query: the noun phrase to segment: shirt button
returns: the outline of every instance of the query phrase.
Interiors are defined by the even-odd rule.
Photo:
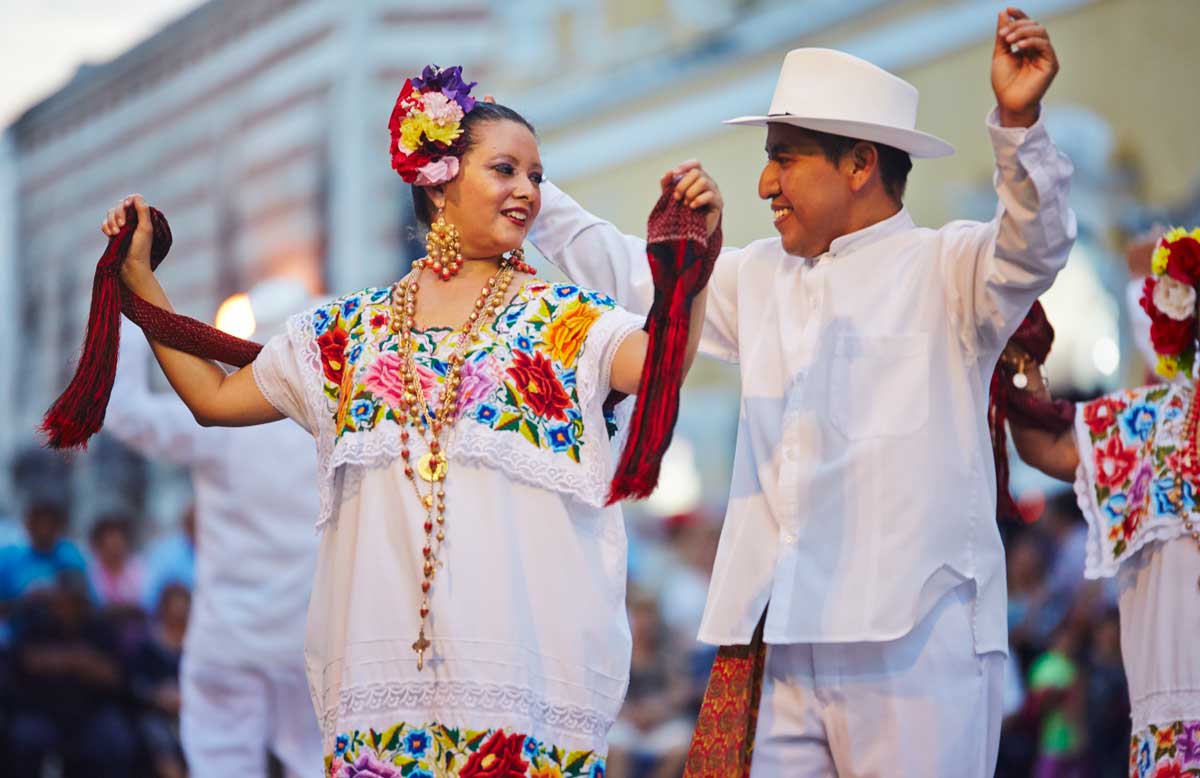
[[[797,537],[793,534],[789,532],[783,532],[780,537],[780,538],[783,543],[788,545],[796,543]]]
[[[789,446],[785,448],[784,453],[785,460],[790,463],[795,463],[799,458],[799,453],[797,448],[793,446]]]

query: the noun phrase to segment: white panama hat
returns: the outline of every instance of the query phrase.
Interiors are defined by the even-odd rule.
[[[770,123],[783,123],[817,131],[885,144],[904,151],[917,158],[932,158],[954,154],[953,146],[941,139],[915,129],[919,92],[911,84],[866,61],[840,51],[821,48],[799,48],[786,54],[767,115],[742,117],[726,120],[725,124],[765,126]]]

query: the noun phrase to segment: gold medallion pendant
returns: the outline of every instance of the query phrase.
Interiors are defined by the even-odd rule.
[[[418,460],[417,471],[421,478],[427,482],[439,481],[443,479],[447,470],[447,463],[443,454],[427,453]]]

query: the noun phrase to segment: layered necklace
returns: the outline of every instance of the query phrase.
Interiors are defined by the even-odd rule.
[[[1180,466],[1175,469],[1175,485],[1169,496],[1178,507],[1180,517],[1185,531],[1200,548],[1200,526],[1194,521],[1184,498],[1184,472],[1195,474],[1200,472],[1200,455],[1197,450],[1197,431],[1200,420],[1200,384],[1193,383],[1192,394],[1185,419],[1183,434],[1185,438],[1184,448],[1181,454]],[[1200,495],[1195,478],[1189,478],[1193,488],[1193,500]]]
[[[416,654],[418,671],[423,669],[425,652],[432,646],[426,635],[426,626],[430,610],[429,596],[437,570],[445,537],[445,486],[448,464],[444,437],[456,421],[462,367],[467,350],[478,340],[484,325],[499,315],[516,269],[524,270],[528,267],[516,256],[502,258],[498,270],[484,285],[465,324],[458,331],[457,345],[449,358],[440,405],[433,413],[427,405],[415,359],[417,344],[414,336],[418,283],[426,260],[417,260],[413,265],[415,272],[409,281],[399,281],[392,287],[391,300],[392,309],[391,330],[399,335],[399,373],[403,388],[400,410],[402,457],[405,474],[425,510],[419,631],[412,648]],[[428,451],[413,464],[409,447],[410,428],[414,429],[427,446]]]

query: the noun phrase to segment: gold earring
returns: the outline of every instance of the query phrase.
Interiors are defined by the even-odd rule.
[[[446,222],[440,211],[426,238],[427,265],[444,281],[448,281],[459,272],[463,263],[459,233],[455,226]]]

